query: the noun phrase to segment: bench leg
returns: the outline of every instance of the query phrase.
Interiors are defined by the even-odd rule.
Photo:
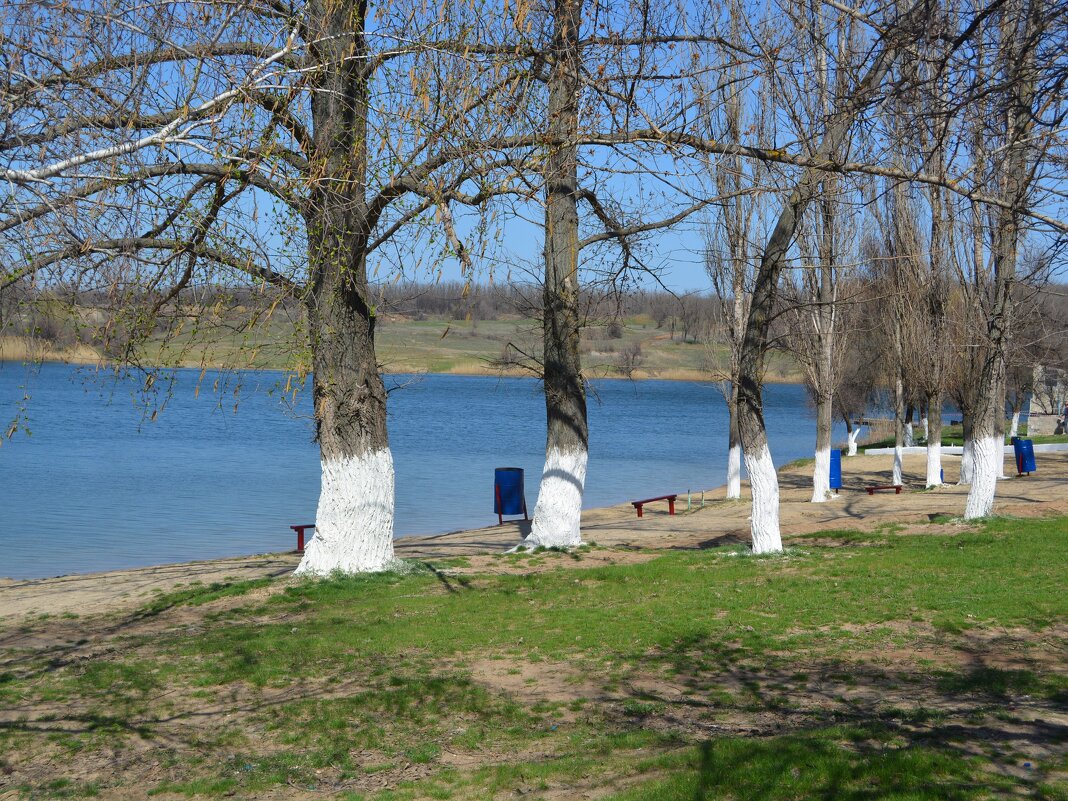
[[[643,506],[641,505],[637,505],[635,506],[637,513],[637,517],[642,519],[643,515]]]
[[[669,499],[669,515],[675,515],[675,499]]]

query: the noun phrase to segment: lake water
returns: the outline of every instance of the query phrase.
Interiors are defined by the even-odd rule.
[[[0,444],[0,577],[31,578],[291,549],[295,541],[288,525],[313,521],[319,488],[319,463],[310,414],[310,384],[292,407],[282,398],[283,373],[259,372],[220,374],[176,370],[166,406],[153,420],[138,401],[139,380],[102,376],[91,370],[51,364],[38,367],[0,362],[0,424],[5,428],[22,411],[27,429]],[[493,467],[524,467],[528,508],[533,512],[544,451],[544,405],[539,383],[531,379],[431,375],[389,377],[390,440],[396,467],[396,536],[433,533],[493,524]],[[590,396],[591,444],[585,506],[595,507],[668,492],[698,491],[725,484],[728,415],[714,385],[691,382],[595,381]],[[768,385],[764,409],[776,464],[811,455],[815,434],[814,417],[801,386]]]

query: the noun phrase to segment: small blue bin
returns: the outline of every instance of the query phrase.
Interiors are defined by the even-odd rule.
[[[829,485],[831,489],[838,490],[842,489],[842,472],[841,463],[842,453],[840,449],[832,449],[830,453],[830,474]]]
[[[1036,471],[1036,464],[1033,446],[1033,441],[1029,439],[1013,438],[1014,455],[1018,473],[1018,475],[1029,474]]]
[[[504,515],[526,515],[526,508],[524,488],[524,473],[523,468],[505,467],[495,469],[494,494],[494,513],[498,514],[499,518]]]

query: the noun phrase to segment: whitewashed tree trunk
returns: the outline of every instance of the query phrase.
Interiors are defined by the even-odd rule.
[[[738,430],[738,420],[737,381],[732,381],[731,392],[728,399],[729,415],[729,443],[728,456],[727,499],[741,499],[741,445]]]
[[[810,501],[816,503],[825,502],[831,497],[830,484],[830,459],[833,413],[832,396],[822,393],[817,400],[817,433],[813,474],[813,493]],[[829,333],[824,335],[826,340],[820,373],[821,380],[830,383],[832,353],[830,346],[831,334]]]
[[[903,456],[902,445],[895,443],[893,468],[892,473],[892,484],[898,486],[903,484]]]
[[[296,574],[327,575],[335,571],[347,573],[372,572],[387,569],[393,561],[394,469],[390,450],[386,448],[372,453],[322,462],[322,482],[314,535],[308,543]]]
[[[816,503],[825,502],[831,497],[830,480],[830,447],[818,449],[815,453],[815,460],[813,476],[813,494],[810,502]]]
[[[740,499],[741,495],[741,445],[737,443],[730,446],[728,456],[728,464],[727,499]]]
[[[974,441],[970,438],[964,440],[958,485],[969,485],[973,482],[975,456]]]
[[[580,55],[579,28],[582,18],[582,0],[555,0],[553,45],[556,57],[549,75],[548,129],[551,136],[570,143],[552,149],[545,161],[546,193],[544,244],[543,327],[543,377],[547,422],[546,458],[530,533],[519,547],[573,547],[581,544],[580,521],[588,452],[588,418],[579,347],[582,319],[579,311],[577,145]]]
[[[929,419],[927,414],[924,414],[921,420],[922,427],[923,431],[923,435],[925,442],[930,440],[930,432]]]
[[[927,449],[926,486],[930,488],[942,485],[941,440],[942,419],[941,414],[941,394],[936,392],[928,395],[927,403],[928,413],[923,417],[925,426]]]
[[[915,443],[913,426],[911,421],[905,421],[903,429],[903,443],[904,447],[914,447]]]
[[[848,441],[848,455],[853,456],[857,455],[858,447],[857,442],[860,432],[860,425],[849,432]]]
[[[747,471],[749,475],[752,492],[752,515],[751,519],[752,549],[755,554],[778,552],[782,550],[782,545],[779,524],[779,487],[775,467],[766,441],[753,453],[743,450]]]
[[[986,436],[973,440],[973,473],[964,516],[967,521],[992,515],[997,482],[1003,470],[1003,442],[998,436]]]
[[[582,501],[588,457],[587,450],[578,448],[568,451],[550,448],[547,454],[534,513],[531,532],[523,542],[523,547],[574,547],[581,544],[580,526]]]
[[[1021,414],[1020,410],[1013,411],[1011,422],[1010,433],[1010,437],[1016,437],[1019,435],[1019,431]]]

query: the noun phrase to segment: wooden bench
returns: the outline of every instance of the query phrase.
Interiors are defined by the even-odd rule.
[[[305,542],[305,531],[308,529],[315,528],[315,524],[305,524],[303,525],[291,525],[290,528],[296,532],[297,538],[297,552],[300,553],[304,552]]]
[[[636,509],[638,518],[643,517],[643,508],[644,504],[656,501],[667,500],[669,504],[669,515],[675,515],[675,502],[678,494],[670,494],[631,502]]]
[[[875,492],[879,490],[894,490],[895,494],[900,494],[902,490],[902,485],[874,485],[865,487],[866,490],[869,495],[874,495]]]

